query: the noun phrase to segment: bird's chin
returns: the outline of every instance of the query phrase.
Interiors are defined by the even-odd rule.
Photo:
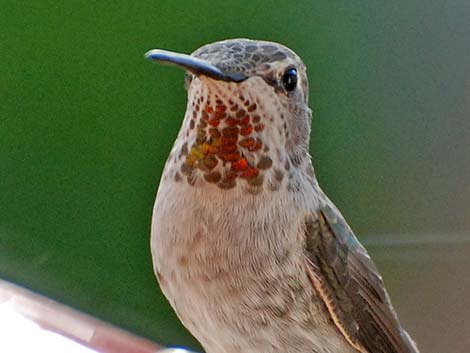
[[[224,82],[205,76],[194,77],[189,86],[187,112],[179,135],[185,137],[184,142],[176,142],[169,160],[174,166],[174,180],[185,182],[194,187],[210,186],[216,190],[231,190],[239,187],[251,194],[258,194],[267,189],[278,190],[282,182],[285,156],[275,146],[284,142],[279,134],[279,129],[273,126],[271,117],[265,113],[265,103],[247,87],[253,85],[253,78],[240,83]]]

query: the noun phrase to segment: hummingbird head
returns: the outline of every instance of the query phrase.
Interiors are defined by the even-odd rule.
[[[176,164],[180,167],[175,172],[175,180],[181,180],[183,173],[191,185],[213,184],[223,189],[233,189],[239,182],[248,191],[255,194],[263,191],[263,185],[272,190],[278,190],[282,185],[285,174],[294,174],[296,168],[304,168],[311,163],[308,152],[311,118],[311,111],[308,106],[308,84],[305,65],[293,51],[277,43],[244,39],[232,39],[203,46],[189,55],[155,49],[146,53],[146,58],[175,65],[186,69],[186,85],[188,92],[188,103],[185,118],[173,152]]]

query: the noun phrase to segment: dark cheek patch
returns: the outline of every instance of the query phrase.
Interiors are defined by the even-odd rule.
[[[247,152],[251,153],[262,152],[264,145],[259,135],[265,128],[257,111],[257,104],[246,101],[243,107],[229,100],[227,107],[221,99],[216,99],[215,105],[210,105],[198,99],[197,103],[193,105],[194,111],[189,125],[191,130],[196,129],[196,140],[189,150],[181,167],[181,173],[193,181],[194,171],[197,169],[201,171],[206,182],[215,184],[222,189],[230,189],[234,187],[239,179],[245,180],[250,186],[261,186],[263,182],[263,176],[261,172],[272,167],[272,159],[266,155],[260,156],[256,165],[252,164],[245,156]],[[216,166],[223,166],[224,173],[218,170]]]

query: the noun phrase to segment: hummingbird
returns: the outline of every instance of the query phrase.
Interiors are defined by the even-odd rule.
[[[309,148],[312,114],[308,101],[309,88],[305,65],[298,55],[285,46],[272,42],[244,39],[230,39],[203,46],[189,55],[157,49],[146,52],[147,59],[178,66],[186,71],[187,105],[181,128],[163,170],[154,206],[151,230],[151,248],[154,270],[162,291],[184,325],[209,353],[415,353],[419,350],[399,322],[376,266],[339,211],[320,188],[315,175]]]

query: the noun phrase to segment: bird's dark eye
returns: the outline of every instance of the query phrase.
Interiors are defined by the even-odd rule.
[[[297,75],[297,71],[295,68],[291,68],[284,73],[282,77],[282,83],[284,87],[288,92],[292,91],[296,88],[298,79]]]

